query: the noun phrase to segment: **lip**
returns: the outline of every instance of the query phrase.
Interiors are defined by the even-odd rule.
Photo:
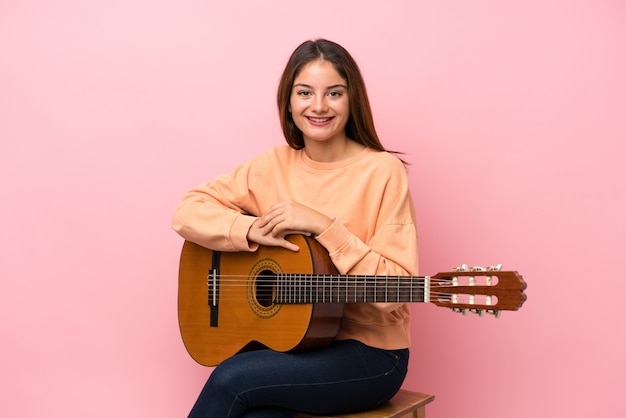
[[[316,126],[325,126],[332,122],[334,118],[333,116],[325,117],[315,117],[307,116],[306,118],[311,125]]]

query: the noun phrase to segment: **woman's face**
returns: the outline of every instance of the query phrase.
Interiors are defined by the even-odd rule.
[[[345,127],[350,116],[348,90],[347,81],[341,77],[329,61],[316,60],[305,65],[294,81],[291,94],[289,108],[296,126],[302,131],[305,144],[312,141],[327,142],[346,140]]]

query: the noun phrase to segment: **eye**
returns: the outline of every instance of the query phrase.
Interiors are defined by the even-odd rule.
[[[300,90],[299,92],[298,90],[296,94],[299,96],[307,97],[311,95],[311,92],[306,90]]]
[[[343,96],[344,94],[344,92],[340,90],[332,90],[334,91],[330,91],[328,94],[329,97],[337,98]]]

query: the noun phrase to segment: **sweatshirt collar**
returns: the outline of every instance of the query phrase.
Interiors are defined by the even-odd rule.
[[[302,162],[307,166],[314,169],[319,170],[323,170],[327,171],[340,169],[351,165],[363,158],[372,151],[370,148],[366,147],[364,149],[355,155],[350,158],[344,160],[333,162],[319,162],[313,160],[307,156],[303,149],[299,150]]]

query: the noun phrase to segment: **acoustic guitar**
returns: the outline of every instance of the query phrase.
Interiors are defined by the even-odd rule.
[[[468,311],[480,314],[486,312],[497,316],[501,310],[513,311],[520,308],[526,299],[524,292],[526,284],[520,275],[513,271],[502,271],[497,268],[460,268],[433,276],[395,276],[340,275],[331,261],[327,252],[315,239],[301,235],[292,235],[287,238],[301,248],[297,253],[278,247],[261,247],[255,252],[222,252],[210,250],[188,241],[184,243],[180,260],[178,299],[178,314],[180,330],[185,347],[194,360],[205,366],[214,366],[239,352],[266,347],[283,352],[319,349],[329,344],[337,334],[342,316],[344,304],[368,302],[417,302],[430,303],[464,313]]]

